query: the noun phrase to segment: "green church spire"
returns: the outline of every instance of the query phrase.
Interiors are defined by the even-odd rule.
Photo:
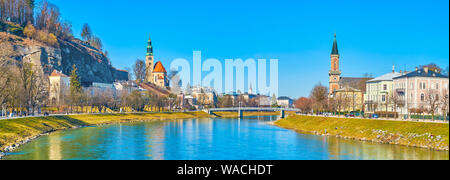
[[[147,52],[147,56],[153,56],[153,51],[152,44],[150,36],[148,40]]]
[[[337,43],[336,36],[336,32],[334,35],[334,40],[333,44],[332,53],[330,54],[335,55],[339,55]]]

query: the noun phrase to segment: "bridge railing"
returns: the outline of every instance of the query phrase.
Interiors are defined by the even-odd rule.
[[[236,107],[232,107],[234,108],[214,108],[208,109],[206,110],[211,112],[224,111],[240,111],[238,110],[245,111],[300,111],[299,109],[293,108],[269,108],[251,107],[240,107],[242,108]]]

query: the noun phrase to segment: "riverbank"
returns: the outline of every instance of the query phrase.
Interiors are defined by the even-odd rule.
[[[449,150],[449,125],[442,123],[416,122],[395,121],[363,119],[325,117],[304,116],[293,115],[287,118],[276,121],[274,124],[283,128],[292,129],[301,133],[321,135],[324,136],[332,136],[350,139],[400,145],[425,148],[437,150]]]
[[[212,116],[204,112],[177,112],[175,113],[128,113],[106,114],[69,115],[40,117],[33,117],[12,119],[0,120],[0,160],[4,153],[2,152],[8,152],[12,151],[21,145],[29,142],[32,140],[55,131],[64,130],[82,127],[108,124],[141,121],[173,119],[208,118]]]

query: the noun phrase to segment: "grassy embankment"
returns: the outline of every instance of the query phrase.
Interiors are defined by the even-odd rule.
[[[297,130],[302,133],[324,135],[340,137],[351,139],[376,142],[426,148],[440,150],[449,150],[449,124],[441,123],[394,121],[363,119],[339,118],[323,117],[301,116],[291,116],[289,117],[275,122],[275,125],[285,128]]]
[[[4,120],[0,120],[0,151],[5,150],[3,149],[14,144],[21,144],[30,139],[49,132],[87,126],[106,124],[139,121],[167,119],[176,119],[199,118],[211,117],[210,115],[204,112],[188,112],[184,113],[145,113],[135,114],[131,113],[117,114],[81,115],[54,116],[44,117],[35,117],[12,119]]]

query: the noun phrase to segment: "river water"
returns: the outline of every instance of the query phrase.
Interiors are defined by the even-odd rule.
[[[20,147],[17,151],[8,154],[5,159],[10,160],[58,160],[62,159],[67,160],[91,159],[98,160],[222,160],[336,160],[342,159],[346,160],[411,159],[449,159],[449,151],[438,151],[394,145],[381,144],[342,139],[338,138],[299,134],[294,131],[280,128],[267,123],[276,120],[275,116],[266,117],[248,117],[240,120],[225,118],[152,121],[117,124],[95,127],[89,127],[57,132],[37,139]]]

